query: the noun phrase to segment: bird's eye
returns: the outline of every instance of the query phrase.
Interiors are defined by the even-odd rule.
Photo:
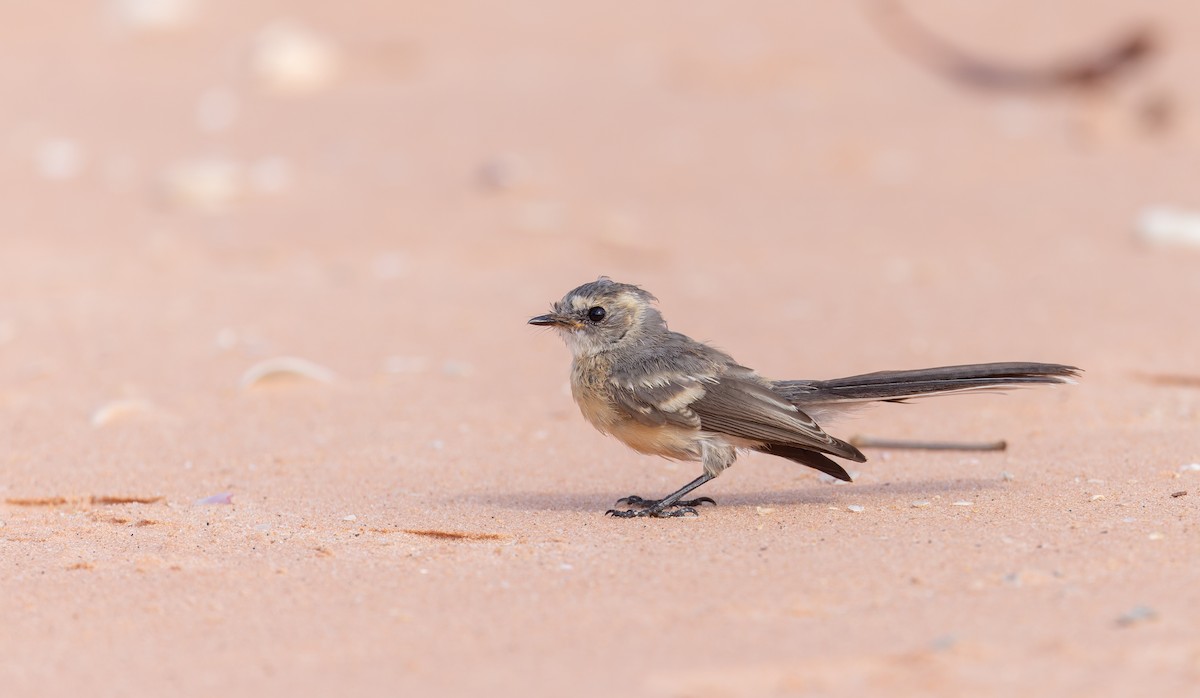
[[[606,316],[606,310],[602,307],[596,306],[589,309],[587,315],[588,319],[593,323],[597,323],[603,320]]]

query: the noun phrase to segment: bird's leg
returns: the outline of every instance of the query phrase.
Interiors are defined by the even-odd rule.
[[[618,500],[617,504],[627,504],[643,508],[628,510],[608,510],[606,514],[621,518],[646,517],[674,517],[699,514],[694,507],[706,502],[716,504],[710,497],[702,497],[691,500],[680,500],[683,496],[711,480],[715,476],[706,472],[680,489],[660,500],[647,500],[637,496],[630,496]]]

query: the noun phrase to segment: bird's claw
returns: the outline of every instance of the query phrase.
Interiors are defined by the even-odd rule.
[[[652,508],[658,506],[663,500],[648,500],[635,495],[631,495],[617,500],[616,504],[624,504],[646,508]],[[689,500],[681,500],[670,506],[686,507],[689,508],[698,506],[707,503],[715,505],[715,501],[711,498],[707,496]]]
[[[667,508],[659,508],[651,507],[640,509],[624,510],[609,509],[605,514],[618,518],[633,518],[642,517],[669,518],[691,516],[700,516],[695,508],[687,505],[677,504]]]

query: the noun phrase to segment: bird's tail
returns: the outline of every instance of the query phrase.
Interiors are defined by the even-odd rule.
[[[1069,365],[1023,362],[1006,362],[952,366],[913,370],[885,371],[829,380],[795,380],[774,382],[774,390],[800,408],[807,410],[808,406],[825,406],[834,407],[840,403],[857,403],[877,401],[902,402],[909,399],[950,393],[1005,390],[1043,384],[1074,383],[1081,370]]]

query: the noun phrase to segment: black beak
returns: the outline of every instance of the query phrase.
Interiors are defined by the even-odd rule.
[[[561,319],[552,314],[547,314],[531,318],[528,322],[528,324],[540,326],[553,326],[561,324]]]

